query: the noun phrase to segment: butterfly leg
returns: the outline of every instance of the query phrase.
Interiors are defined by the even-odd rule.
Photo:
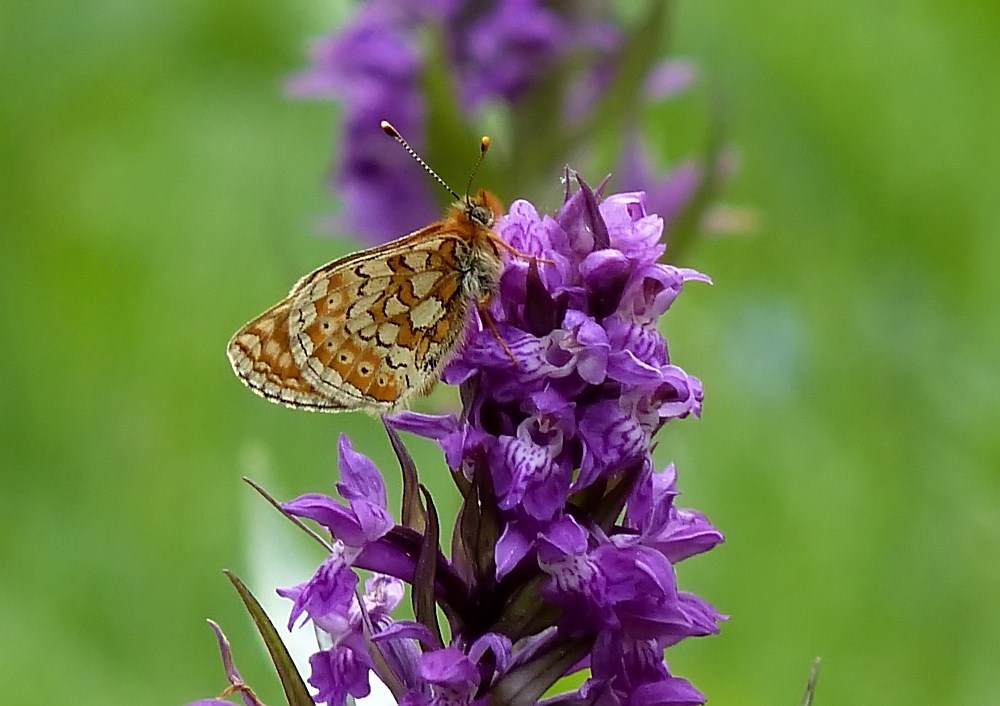
[[[496,339],[515,367],[521,367],[510,348],[501,337],[494,321],[487,308],[489,297],[487,296],[477,302],[477,310],[481,319]]]
[[[493,242],[516,258],[524,260],[532,260],[546,264],[555,264],[555,261],[519,251],[511,245],[494,234],[490,234],[490,238]]]

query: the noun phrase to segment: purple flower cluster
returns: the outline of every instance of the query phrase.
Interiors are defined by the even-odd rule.
[[[333,538],[332,551],[310,580],[279,593],[293,601],[289,626],[303,618],[315,626],[323,648],[311,657],[311,682],[319,702],[338,705],[369,693],[369,671],[377,674],[403,706],[536,703],[559,678],[582,671],[588,677],[577,691],[546,699],[546,704],[698,704],[705,699],[689,682],[668,672],[663,649],[687,637],[716,633],[722,616],[703,599],[677,589],[673,564],[714,547],[723,537],[700,512],[677,508],[674,467],[655,472],[650,453],[653,434],[666,422],[700,412],[702,394],[700,382],[670,362],[667,345],[655,325],[688,280],[708,281],[704,274],[660,264],[662,219],[646,212],[643,193],[618,194],[602,200],[583,182],[554,217],[541,217],[529,202],[517,201],[496,228],[502,238],[534,259],[509,262],[490,310],[516,364],[488,328],[476,327],[464,349],[446,370],[445,381],[460,385],[464,409],[459,417],[402,413],[386,421],[404,472],[404,519],[397,525],[387,509],[385,486],[377,468],[342,436],[339,444],[340,500],[317,494],[304,495],[282,506],[290,514],[318,522]],[[394,430],[404,430],[438,440],[463,501],[447,558],[440,547],[438,520],[432,497],[416,482],[415,470]],[[403,582],[411,584],[415,621],[389,617],[403,596]],[[360,594],[355,569],[376,571]],[[448,620],[447,632],[438,623],[437,608]]]
[[[335,177],[335,187],[345,206],[346,212],[338,228],[363,234],[377,241],[398,236],[435,218],[437,213],[427,179],[410,179],[410,158],[376,127],[387,118],[405,135],[423,134],[425,108],[420,83],[422,63],[416,38],[412,33],[413,13],[397,2],[378,0],[365,4],[350,23],[335,34],[320,41],[311,49],[313,67],[290,80],[289,89],[294,95],[336,98],[343,104],[342,119],[345,139],[339,140],[339,163]]]
[[[564,64],[579,63],[584,56],[610,57],[621,42],[620,32],[607,18],[608,12],[581,1],[511,0],[477,3],[454,1],[372,0],[363,4],[350,22],[313,46],[311,67],[290,80],[292,94],[337,99],[341,104],[343,125],[335,187],[346,211],[338,227],[378,243],[427,224],[439,210],[424,178],[413,171],[406,154],[387,141],[377,128],[381,120],[389,120],[421,150],[424,144],[428,111],[424,98],[430,72],[444,77],[464,116],[492,101],[514,106]],[[428,35],[437,39],[434,50],[426,51]]]
[[[457,76],[464,110],[470,111],[489,101],[517,103],[558,64],[571,56],[589,54],[599,57],[609,56],[619,45],[619,30],[585,1],[555,2],[543,0],[497,0],[491,3],[471,3],[453,2],[437,17],[425,18],[443,24],[449,61]]]

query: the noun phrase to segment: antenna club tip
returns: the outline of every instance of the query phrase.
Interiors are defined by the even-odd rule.
[[[382,120],[380,123],[380,127],[385,133],[391,137],[397,138],[401,135],[392,124],[386,120]]]
[[[484,135],[481,139],[481,143],[480,147],[483,154],[489,149],[490,145],[490,140],[489,136]]]

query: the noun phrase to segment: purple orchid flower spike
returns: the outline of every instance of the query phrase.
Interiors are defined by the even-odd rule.
[[[490,310],[505,341],[519,359],[516,368],[488,330],[472,330],[467,345],[445,371],[445,380],[462,387],[463,409],[461,416],[431,416],[405,412],[388,419],[390,426],[438,441],[465,501],[453,538],[455,569],[467,582],[470,599],[483,610],[477,624],[504,632],[514,643],[513,665],[528,660],[518,641],[529,641],[535,659],[581,641],[588,646],[566,670],[570,673],[589,661],[592,677],[572,698],[584,698],[606,690],[624,704],[644,693],[655,703],[701,703],[705,698],[686,681],[670,675],[662,658],[663,649],[687,637],[716,633],[724,617],[701,598],[677,589],[673,564],[717,545],[723,537],[700,512],[675,508],[675,468],[653,474],[650,453],[654,435],[666,422],[701,413],[702,383],[672,362],[657,323],[689,281],[710,281],[703,274],[661,263],[663,220],[647,210],[648,199],[640,191],[601,198],[584,184],[554,217],[543,216],[528,202],[515,202],[497,227],[502,238],[547,264],[517,260],[509,262]],[[494,684],[491,694],[499,694],[518,671],[516,666]],[[658,665],[642,673],[630,672],[647,659]]]
[[[661,263],[663,219],[649,211],[642,191],[608,195],[581,182],[557,214],[542,217],[530,202],[515,202],[496,227],[499,236],[530,257],[509,259],[489,308],[503,342],[476,321],[444,377],[459,386],[463,407],[457,416],[403,412],[386,419],[386,427],[404,473],[404,520],[397,524],[388,510],[385,484],[376,465],[340,436],[338,498],[309,493],[280,506],[288,514],[313,521],[328,533],[329,552],[310,579],[278,592],[292,602],[288,624],[310,623],[319,638],[308,677],[316,702],[338,706],[369,693],[371,675],[378,676],[403,706],[526,706],[537,703],[561,677],[578,674],[580,688],[547,698],[550,704],[703,704],[701,692],[669,671],[663,652],[681,640],[716,633],[725,617],[702,598],[678,588],[675,564],[717,546],[723,537],[701,512],[677,507],[676,468],[653,472],[652,440],[663,425],[701,413],[702,384],[673,361],[657,324],[689,282],[708,281],[703,274]],[[423,486],[397,430],[436,440],[462,502],[451,535],[442,530],[433,495]],[[413,620],[393,617],[404,596],[409,583]],[[375,572],[361,591],[357,570]],[[519,358],[515,366],[503,345]]]

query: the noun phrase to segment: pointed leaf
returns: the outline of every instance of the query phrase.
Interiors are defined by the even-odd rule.
[[[478,526],[480,519],[479,503],[476,494],[474,485],[470,484],[463,496],[463,501],[456,518],[455,532],[453,531],[451,560],[455,569],[466,583],[470,585],[475,585],[475,568],[473,564],[473,554],[474,540],[477,534],[474,528]]]
[[[656,66],[663,53],[669,28],[668,15],[674,3],[662,1],[649,3],[647,14],[632,24],[634,30],[620,42],[622,50],[617,59],[617,70],[614,79],[582,125],[575,130],[573,137],[578,140],[592,140],[595,134],[613,130],[612,134],[625,135],[628,131],[621,128],[636,115],[635,107],[643,104],[644,80],[651,67]]]
[[[814,661],[811,669],[806,688],[801,704],[801,706],[811,706],[811,705],[815,691],[821,659],[818,656]]]
[[[437,512],[430,494],[424,486],[420,485],[420,491],[426,504],[427,526],[422,539],[411,596],[415,619],[426,626],[442,647],[444,645],[436,611],[435,590],[437,560],[440,556],[439,545],[439,524]]]
[[[462,410],[459,419],[459,424],[463,424],[467,423],[469,418],[479,385],[479,376],[477,374],[463,382],[460,386],[460,397],[462,404]]]
[[[556,306],[552,297],[539,276],[537,260],[531,259],[526,279],[526,290],[524,310],[525,319],[528,326],[528,332],[536,336],[544,336],[552,331],[560,323],[556,319]]]
[[[605,533],[610,533],[615,523],[632,493],[634,486],[642,471],[644,463],[640,461],[618,473],[611,480],[608,488],[598,506],[589,513],[591,519],[597,523]]]
[[[490,690],[490,706],[535,706],[543,694],[573,666],[587,654],[593,642],[589,640],[571,640],[557,646],[544,654],[506,673]]]
[[[426,109],[422,155],[429,165],[458,165],[467,164],[471,167],[478,152],[480,134],[476,134],[473,121],[465,120],[465,112],[460,103],[461,94],[455,78],[455,73],[449,69],[447,39],[443,28],[428,27],[430,36],[424,47],[424,68],[421,78],[421,91]],[[499,155],[491,156],[483,166],[485,183],[493,184],[496,189],[502,185],[492,179]],[[450,203],[452,199],[443,189],[435,189],[440,204]],[[458,189],[458,196],[464,196],[464,183],[451,184],[449,188]]]
[[[575,516],[589,518],[590,514],[599,507],[604,497],[607,487],[608,480],[604,478],[597,478],[590,484],[578,491],[574,493],[568,498],[569,512]]]
[[[398,434],[392,427],[388,425],[383,417],[383,423],[393,449],[399,461],[403,482],[401,515],[402,525],[421,533],[425,530],[426,523],[426,516],[419,498],[417,469],[413,460]]]
[[[467,539],[475,550],[475,554],[478,558],[476,569],[477,586],[481,586],[484,581],[494,582],[496,569],[495,550],[500,532],[500,521],[498,504],[492,482],[492,475],[486,465],[485,459],[477,463],[473,481],[476,487],[475,495],[479,506],[478,521],[475,526],[469,526],[462,529],[468,532]]]
[[[576,178],[583,194],[585,209],[584,213],[589,224],[594,238],[594,251],[610,248],[610,238],[606,223],[599,211],[597,199],[593,190],[578,174]]]
[[[604,192],[606,188],[610,182],[612,178],[612,174],[610,173],[603,178],[593,190],[595,195],[599,199],[603,199]]]
[[[529,574],[516,570],[504,578],[496,592],[502,596],[512,584],[517,587],[503,604],[503,611],[489,631],[505,634],[514,642],[537,633],[556,624],[561,614],[561,609],[543,598],[541,594],[541,587],[549,579],[535,567]]]
[[[461,469],[455,469],[451,471],[451,477],[459,492],[463,497],[468,494],[472,485],[468,478],[467,479]]]
[[[700,233],[702,215],[718,195],[721,181],[719,172],[718,161],[724,140],[726,130],[722,107],[715,105],[708,128],[707,144],[703,154],[699,181],[691,197],[684,205],[683,209],[671,223],[669,230],[664,232],[662,239],[666,246],[666,250],[660,260],[675,263],[681,261],[683,255]]]
[[[278,633],[262,608],[250,591],[236,575],[227,570],[224,573],[236,589],[244,603],[266,646],[279,677],[289,706],[315,706],[304,683]]]

